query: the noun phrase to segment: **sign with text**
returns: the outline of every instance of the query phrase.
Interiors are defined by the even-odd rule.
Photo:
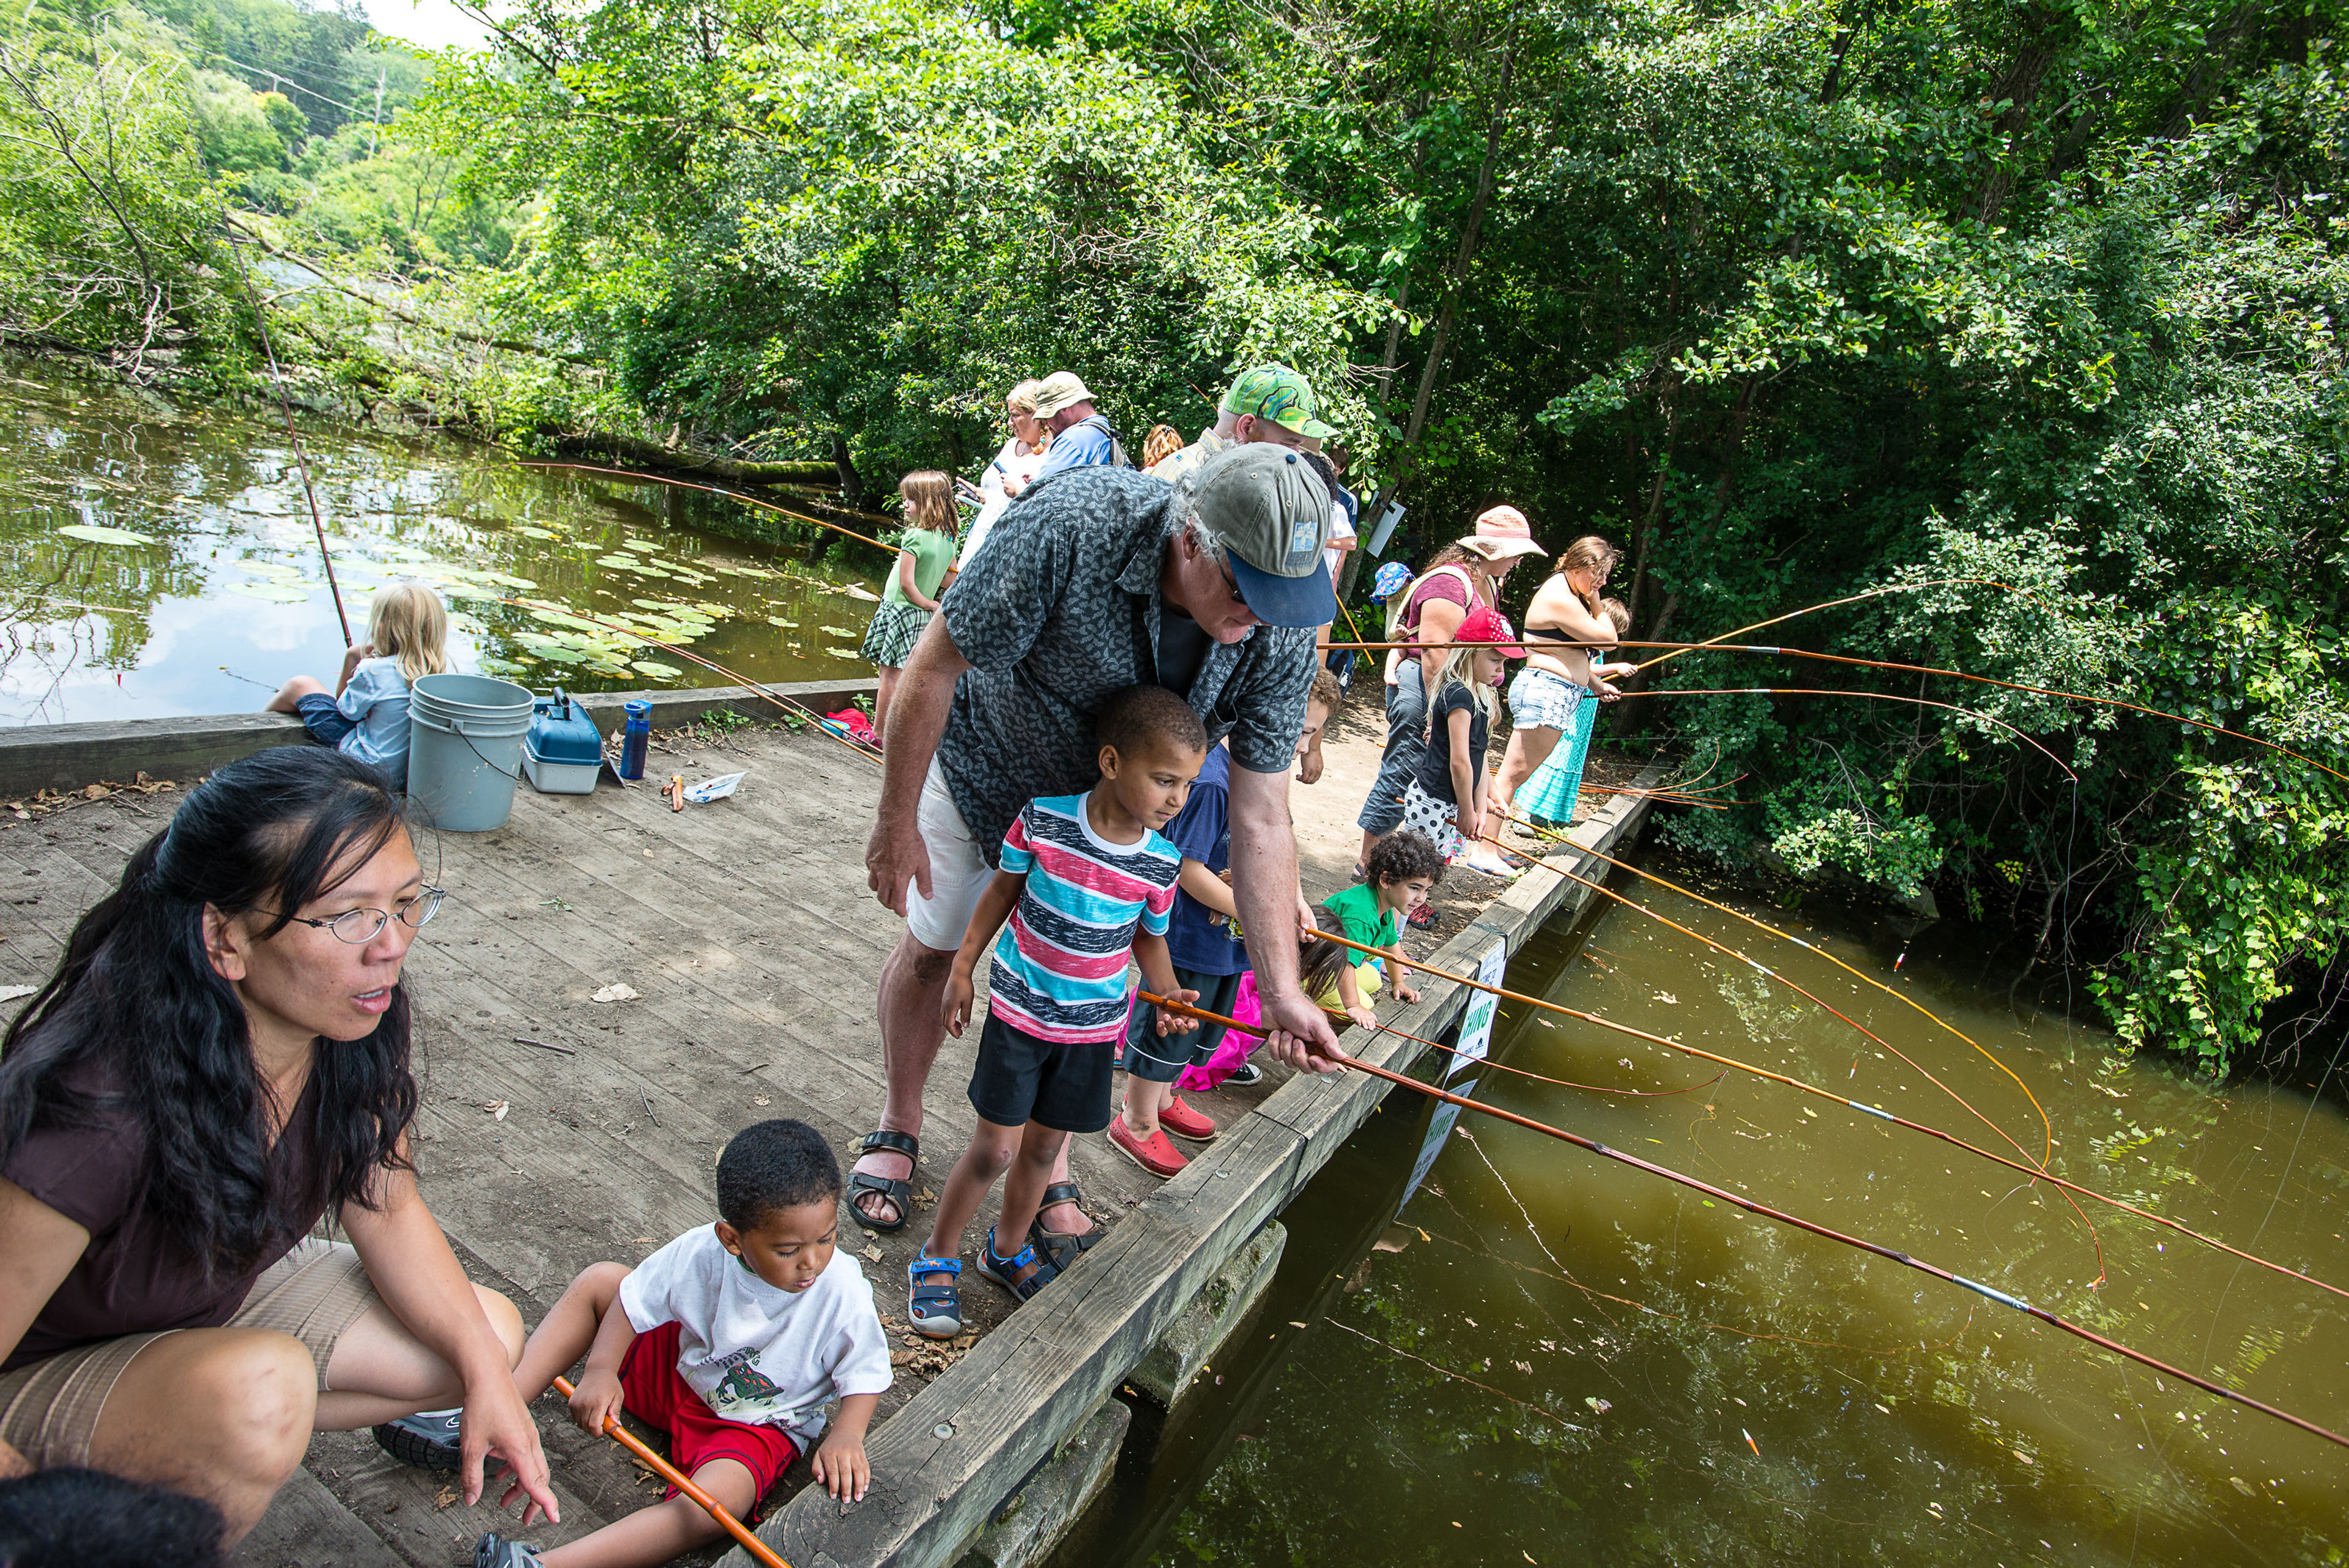
[[[1446,1058],[1446,1069],[1437,1075],[1437,1086],[1465,1097],[1470,1088],[1455,1085],[1454,1079],[1463,1078],[1474,1063],[1487,1057],[1499,999],[1488,991],[1474,992],[1458,1025],[1455,1048],[1459,1054]],[[1436,1105],[1400,1207],[1408,1203],[1420,1187],[1461,1114],[1461,1107],[1441,1102]],[[1504,984],[1507,956],[1506,943],[1496,940],[1477,965],[1476,978],[1485,985],[1498,987]]]

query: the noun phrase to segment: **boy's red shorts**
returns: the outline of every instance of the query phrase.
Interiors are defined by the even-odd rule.
[[[750,1470],[761,1502],[799,1454],[790,1435],[773,1425],[736,1422],[718,1416],[677,1371],[681,1327],[672,1321],[636,1336],[624,1359],[620,1378],[625,1409],[670,1435],[669,1462],[691,1478],[703,1464],[717,1459],[733,1459]],[[678,1495],[671,1486],[663,1498]]]

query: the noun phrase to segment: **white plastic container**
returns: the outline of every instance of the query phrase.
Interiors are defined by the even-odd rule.
[[[557,761],[542,758],[535,745],[525,745],[522,765],[524,774],[534,789],[543,793],[589,794],[595,790],[598,774],[603,766],[601,759],[592,763]]]

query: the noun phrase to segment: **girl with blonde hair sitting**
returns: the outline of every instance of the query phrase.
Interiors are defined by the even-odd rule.
[[[382,771],[396,789],[405,786],[409,739],[409,686],[426,674],[448,674],[452,667],[445,648],[449,622],[444,605],[431,588],[417,582],[401,582],[377,591],[370,605],[368,638],[347,648],[340,675],[331,695],[321,681],[299,676],[285,683],[264,709],[298,716],[312,738]]]

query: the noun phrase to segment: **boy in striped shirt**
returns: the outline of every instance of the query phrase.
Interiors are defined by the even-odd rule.
[[[945,997],[946,1029],[959,1038],[973,1009],[975,966],[992,944],[988,1006],[969,1090],[978,1126],[943,1189],[929,1241],[909,1266],[909,1323],[929,1337],[951,1337],[963,1328],[957,1285],[962,1234],[997,1177],[1008,1171],[1000,1216],[981,1247],[978,1271],[1025,1301],[1050,1281],[1053,1272],[1026,1242],[1009,1257],[997,1251],[997,1236],[1027,1237],[1057,1158],[1069,1134],[1100,1132],[1112,1119],[1112,1049],[1125,1033],[1127,960],[1138,961],[1147,989],[1185,1003],[1197,993],[1178,987],[1165,940],[1182,853],[1158,832],[1180,811],[1206,758],[1206,731],[1184,697],[1157,686],[1134,686],[1111,696],[1097,722],[1099,780],[1088,793],[1031,799],[1006,833],[998,871],[977,905],[954,963]],[[1159,1033],[1188,1032],[1194,1021],[1161,1015]]]

